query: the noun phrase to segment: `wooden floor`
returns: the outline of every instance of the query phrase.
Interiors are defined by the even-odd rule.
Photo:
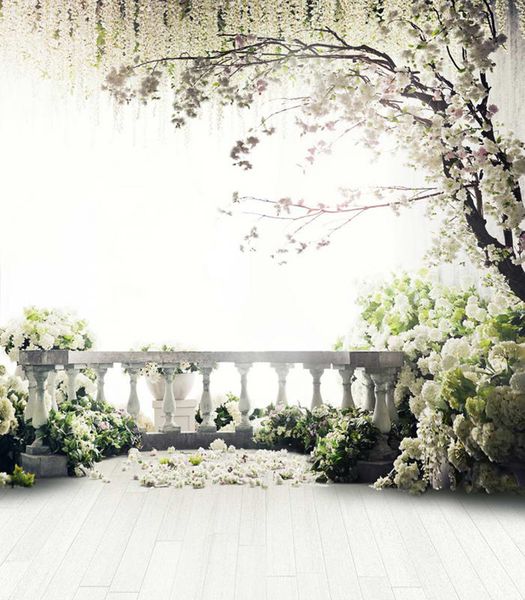
[[[201,489],[144,489],[121,469],[121,458],[104,462],[102,469],[113,478],[110,484],[83,479],[46,480],[31,489],[0,490],[0,600],[161,600],[165,599],[248,600],[486,600],[525,600],[525,497],[485,497],[435,492],[416,498],[395,491],[377,492],[363,485],[313,486],[294,488],[280,486],[265,490],[226,486]]]

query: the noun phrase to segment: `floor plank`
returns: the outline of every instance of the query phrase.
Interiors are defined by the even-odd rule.
[[[357,600],[362,598],[359,583],[342,516],[336,491],[337,486],[314,486],[314,494],[318,526],[321,538],[325,573],[328,581],[331,600],[346,600],[350,598]]]
[[[460,502],[461,495],[446,493],[440,498],[439,506],[441,511],[467,556],[476,558],[471,563],[480,580],[492,599],[500,597],[506,600],[523,600],[521,595],[502,565],[498,556],[486,542],[478,528]]]
[[[452,582],[460,600],[489,600],[490,596],[478,576],[472,565],[472,561],[476,561],[476,556],[468,556],[459,543],[453,531],[448,524],[439,507],[439,498],[436,498],[436,494],[428,494],[412,503],[416,508],[422,523],[430,538]]]
[[[462,504],[469,514],[483,537],[484,543],[488,545],[500,561],[502,565],[523,598],[525,598],[525,555],[516,544],[512,537],[503,526],[496,513],[490,510],[483,497],[464,499]],[[525,523],[525,510],[520,513],[516,514],[510,530],[519,529],[520,522]],[[501,503],[501,512],[505,512],[505,506]]]
[[[235,600],[266,600],[266,550],[265,546],[259,545],[254,546],[239,546],[237,560],[237,564],[235,584]]]
[[[273,576],[267,578],[266,584],[267,588],[267,600],[298,600],[298,594],[297,585],[295,577]]]
[[[162,541],[157,541],[150,559],[146,573],[138,596],[138,600],[169,600],[173,586],[174,581],[180,555],[183,550],[182,542]]]
[[[154,548],[160,526],[167,508],[170,490],[165,488],[151,488],[147,493],[141,510],[125,549],[121,560],[111,584],[111,593],[139,592]]]
[[[267,516],[266,539],[266,561],[267,567],[266,572],[268,577],[284,577],[295,576],[296,570],[294,551],[292,516],[290,502],[290,488],[286,486],[275,486],[267,489]]]

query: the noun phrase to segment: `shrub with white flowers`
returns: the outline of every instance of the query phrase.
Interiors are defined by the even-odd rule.
[[[378,482],[378,486],[392,485],[418,492],[430,485],[437,488],[449,485],[491,491],[516,487],[516,479],[510,475],[512,462],[524,460],[525,422],[521,416],[525,411],[525,394],[523,390],[525,363],[525,306],[511,295],[489,294],[482,298],[474,289],[462,291],[441,286],[422,276],[413,278],[404,275],[395,277],[388,283],[360,299],[362,310],[358,339],[353,340],[354,345],[381,349],[402,350],[407,358],[395,389],[395,401],[401,414],[414,420],[413,437],[404,439],[391,476]]]

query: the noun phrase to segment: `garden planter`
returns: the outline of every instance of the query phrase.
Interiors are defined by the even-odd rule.
[[[175,375],[172,386],[174,397],[177,400],[186,400],[195,386],[197,379],[197,373],[193,372],[189,373],[183,373]],[[163,377],[159,376],[160,377],[146,377],[147,385],[155,400],[159,401],[163,400],[165,388],[165,383]]]

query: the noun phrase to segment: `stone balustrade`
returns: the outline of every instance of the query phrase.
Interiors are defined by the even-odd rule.
[[[267,363],[274,369],[278,383],[277,406],[287,405],[286,384],[291,367],[300,364],[312,375],[312,391],[311,408],[322,405],[322,376],[327,369],[335,369],[339,372],[342,384],[341,407],[354,407],[351,387],[355,371],[362,370],[366,387],[366,393],[363,407],[373,412],[373,421],[382,433],[388,433],[397,416],[393,395],[394,384],[399,370],[403,362],[403,356],[401,352],[351,351],[291,351],[159,352],[155,351],[139,352],[79,351],[54,350],[49,351],[24,351],[20,353],[20,363],[29,381],[29,397],[25,417],[31,418],[35,427],[41,427],[48,419],[48,407],[44,401],[45,381],[56,377],[56,371],[64,369],[67,374],[68,398],[76,398],[75,377],[81,369],[92,368],[97,375],[97,398],[105,400],[104,380],[108,370],[119,365],[125,370],[130,382],[130,391],[127,406],[128,412],[135,417],[140,413],[140,403],[137,391],[137,382],[141,369],[150,363],[155,363],[162,371],[165,383],[163,403],[164,423],[162,427],[163,432],[180,431],[174,420],[175,403],[171,384],[178,365],[189,362],[197,364],[202,377],[202,392],[199,405],[202,421],[199,427],[199,432],[216,432],[212,417],[213,408],[210,393],[210,387],[214,371],[220,363],[235,364],[240,377],[240,402],[241,421],[235,431],[251,432],[249,417],[251,410],[248,381],[250,368],[256,363]],[[52,407],[56,406],[56,401],[52,398]]]

